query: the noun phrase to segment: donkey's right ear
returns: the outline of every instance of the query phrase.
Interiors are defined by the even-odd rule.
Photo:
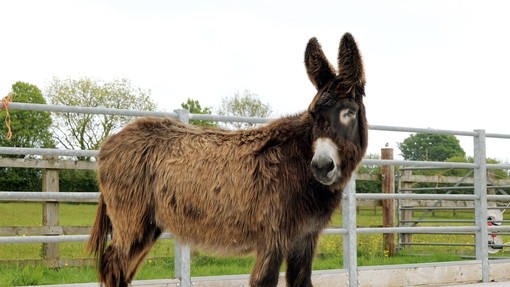
[[[322,50],[321,46],[315,37],[310,39],[307,45],[305,52],[305,65],[307,72],[308,76],[318,91],[322,88],[335,77],[335,71],[334,69],[326,58]]]

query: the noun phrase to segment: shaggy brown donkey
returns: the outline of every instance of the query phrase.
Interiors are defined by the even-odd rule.
[[[99,153],[99,180],[101,193],[96,220],[88,246],[97,255],[100,280],[107,286],[128,286],[144,258],[162,232],[167,229],[182,243],[217,252],[235,254],[256,253],[256,260],[249,282],[251,286],[276,286],[282,261],[287,261],[286,280],[288,286],[311,286],[311,265],[319,235],[340,203],[343,189],[363,157],[367,146],[367,125],[363,101],[365,80],[361,57],[353,37],[347,32],[340,41],[337,72],[326,59],[316,38],[310,39],[305,52],[305,64],[308,75],[318,91],[307,111],[297,115],[280,118],[262,127],[249,130],[232,131],[187,125],[173,119],[143,118],[135,121],[105,141]],[[112,241],[107,245],[107,234],[112,234]]]

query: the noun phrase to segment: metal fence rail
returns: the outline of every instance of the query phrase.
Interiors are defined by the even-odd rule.
[[[355,194],[355,183],[354,179],[344,191],[342,205],[343,228],[330,228],[325,230],[325,234],[342,234],[344,242],[344,268],[348,270],[349,286],[358,286],[357,241],[357,234],[382,233],[425,233],[436,232],[453,233],[466,232],[475,234],[475,256],[480,265],[482,282],[489,282],[489,274],[490,270],[488,254],[487,236],[489,232],[502,231],[510,231],[510,226],[486,226],[487,200],[510,201],[510,195],[487,195],[487,169],[510,169],[510,164],[486,164],[486,138],[490,137],[495,138],[510,139],[510,135],[493,133],[487,133],[483,130],[463,131],[370,125],[370,130],[400,132],[427,133],[451,135],[469,136],[473,138],[474,146],[474,163],[429,162],[396,160],[382,160],[366,159],[361,163],[367,165],[393,165],[413,167],[442,168],[455,168],[474,169],[474,193],[469,195],[421,194]],[[375,228],[356,228],[356,199],[445,199],[474,201],[475,224],[470,226],[428,227],[397,227]],[[123,110],[87,107],[77,107],[16,103],[8,103],[8,109],[16,109],[38,111],[134,116],[175,117],[185,122],[195,119],[201,120],[236,122],[265,123],[271,119],[257,118],[231,117],[212,115],[195,115],[183,110],[177,110],[173,112],[158,112]],[[37,193],[0,192],[0,201],[91,202],[97,201],[98,193],[89,194],[77,193],[70,194],[53,192]],[[0,147],[0,154],[44,155],[61,156],[82,156],[93,157],[97,155],[97,151],[92,151],[49,149],[15,148]],[[0,243],[57,242],[73,242],[86,241],[89,235],[64,235],[60,236],[18,236],[0,237]],[[176,253],[176,277],[181,280],[181,286],[191,286],[189,248],[185,246],[177,246]],[[170,233],[164,236],[171,238]]]

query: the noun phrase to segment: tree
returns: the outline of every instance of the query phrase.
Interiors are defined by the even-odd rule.
[[[401,152],[401,154],[405,160],[430,161],[444,161],[450,158],[459,156],[463,157],[465,156],[465,152],[460,145],[459,140],[453,135],[444,135],[425,133],[416,133],[418,134],[413,134],[402,142],[397,144]]]
[[[181,106],[184,109],[188,110],[190,113],[195,114],[211,114],[211,108],[207,107],[202,108],[198,100],[195,100],[188,98],[186,103],[182,103]],[[194,125],[212,127],[216,127],[217,123],[216,122],[201,120],[190,120],[190,123]]]
[[[52,134],[49,128],[52,123],[51,116],[49,112],[14,110],[2,110],[0,113],[0,123],[6,122],[7,112],[10,118],[10,126],[12,134],[11,140],[6,137],[7,133],[7,126],[2,127],[2,132],[0,135],[0,146],[19,147],[28,147],[43,148],[54,147],[54,143],[52,139]],[[40,90],[37,86],[22,82],[16,82],[12,87],[12,99],[17,102],[26,103],[47,104]]]
[[[125,79],[106,82],[84,78],[77,80],[68,79],[60,80],[55,78],[47,89],[46,94],[52,104],[71,106],[96,107],[137,110],[156,110],[156,105],[150,98],[150,92],[134,87],[129,80]],[[55,122],[53,128],[56,138],[60,145],[67,149],[97,150],[104,139],[109,135],[128,123],[133,118],[126,116],[65,113],[54,113]],[[62,170],[60,174],[60,189],[64,191],[85,192],[98,190],[95,171],[85,170]],[[87,157],[78,157],[82,160],[91,160]]]
[[[232,116],[255,117],[270,117],[272,113],[270,105],[261,101],[257,95],[250,92],[251,91],[245,90],[242,96],[236,92],[233,98],[223,98],[220,106],[218,110],[218,114],[223,115]],[[252,123],[242,123],[236,122],[234,123],[225,124],[225,127],[230,128],[248,128],[256,125]]]
[[[54,146],[50,129],[52,122],[51,117],[49,112],[15,110],[0,110],[0,123],[7,123],[10,127],[12,134],[10,139],[7,137],[8,127],[4,126],[1,128],[0,139],[0,146],[9,147],[50,148]],[[34,191],[41,190],[41,171],[37,169],[21,168],[9,168],[0,168],[0,190],[19,191]],[[22,82],[16,82],[12,87],[11,100],[24,103],[28,103],[47,104],[40,90],[37,86]],[[25,158],[25,155],[1,155],[5,158]]]
[[[83,78],[78,80],[68,79],[62,80],[55,78],[50,84],[47,89],[46,94],[51,104],[71,106],[97,107],[121,109],[142,110],[156,110],[156,105],[150,98],[150,90],[148,91],[133,87],[130,81],[126,79],[118,80],[111,82],[104,82],[87,78]],[[110,134],[119,129],[130,121],[131,117],[126,116],[112,115],[76,114],[72,113],[55,113],[53,129],[57,140],[64,148],[69,149],[95,150],[99,148],[100,143]]]

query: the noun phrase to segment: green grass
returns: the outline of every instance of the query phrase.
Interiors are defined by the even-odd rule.
[[[92,282],[97,281],[95,268],[90,266],[78,267],[47,268],[39,264],[1,264],[1,260],[14,260],[41,259],[41,244],[0,244],[0,286],[58,284]],[[431,246],[411,246],[400,252],[398,256],[390,257],[383,251],[382,234],[358,234],[358,265],[363,266],[455,261],[474,254],[473,247]],[[195,251],[192,255],[191,276],[201,276],[239,274],[249,274],[254,261],[254,256],[234,257],[218,257]],[[172,240],[160,240],[155,245],[136,277],[137,280],[167,278],[173,276],[174,262],[174,245]],[[42,203],[0,203],[0,226],[41,226]],[[342,257],[343,251],[341,235],[323,235],[320,240],[313,266],[314,270],[336,269],[342,267]],[[60,226],[89,226],[94,221],[96,206],[88,204],[60,204]],[[413,236],[413,242],[458,243],[473,243],[475,238],[471,235],[419,234]],[[84,250],[85,243],[62,243],[60,247],[61,259],[91,258]],[[357,225],[363,227],[383,225],[381,211],[379,208],[376,214],[371,210],[362,210],[357,216]],[[458,213],[454,216],[451,212],[436,212],[433,219],[473,219],[472,213]],[[342,225],[340,211],[333,218],[331,225],[338,227]],[[494,256],[509,256],[508,251],[499,253]],[[510,236],[503,236],[503,242],[510,242]],[[510,217],[505,213],[505,220]],[[458,224],[448,223],[448,225],[460,225]],[[421,214],[417,213],[415,218]]]

